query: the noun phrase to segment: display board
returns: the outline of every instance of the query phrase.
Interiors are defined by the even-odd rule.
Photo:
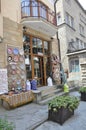
[[[7,93],[8,91],[8,82],[7,73],[7,69],[0,69],[0,94]]]
[[[25,87],[26,74],[25,73],[25,61],[23,49],[22,49],[18,47],[16,47],[8,46],[7,51],[7,59],[8,67],[7,65],[8,75],[8,89],[10,90],[14,90],[19,86],[17,85],[21,86],[22,89],[26,88]]]

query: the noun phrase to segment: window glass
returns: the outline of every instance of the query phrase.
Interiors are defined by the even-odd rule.
[[[38,2],[37,2],[34,0],[32,2],[32,16],[38,16]]]
[[[29,56],[25,55],[26,67],[26,78],[28,79],[32,79],[32,75],[31,62],[31,56]]]
[[[42,40],[38,39],[37,38],[37,43],[38,53],[43,53]]]
[[[79,72],[80,71],[79,66],[79,60],[77,59],[72,59],[74,60],[70,60],[70,65],[69,69],[70,67],[70,72]]]
[[[47,41],[44,41],[44,53],[45,55],[49,54],[49,46]]]
[[[30,16],[30,1],[28,0],[22,0],[21,7],[22,5],[22,11],[21,9],[22,13],[22,17],[26,16]]]
[[[46,19],[47,17],[47,10],[46,6],[44,6],[41,2],[40,4],[40,16]]]
[[[41,40],[37,38],[33,38],[32,43],[33,53],[36,54],[42,54],[43,53],[42,40]]]
[[[74,28],[74,18],[66,12],[66,22],[70,27]]]
[[[61,15],[61,13],[58,13],[57,16],[57,25],[61,24],[62,20]]]
[[[30,53],[31,52],[30,45],[30,37],[25,35],[23,37],[23,41],[24,45],[23,43],[24,52],[26,53]]]
[[[84,35],[84,27],[81,25],[79,25],[80,34],[83,35]]]

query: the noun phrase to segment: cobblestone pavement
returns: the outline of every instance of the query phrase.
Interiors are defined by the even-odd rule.
[[[38,105],[34,103],[30,103],[30,104],[25,105],[12,110],[5,110],[0,104],[0,118],[2,118],[6,116],[6,118],[7,118],[9,122],[13,122],[15,126],[15,129],[13,130],[33,130],[35,126],[36,126],[42,123],[47,120],[48,114],[47,110],[48,111],[47,105],[43,106]]]
[[[81,101],[79,106],[78,109],[75,110],[75,112],[74,116],[73,116],[66,121],[65,122],[61,127],[58,123],[55,123],[51,121],[47,121],[48,117],[48,106],[46,105],[43,106],[35,104],[36,103],[31,103],[17,108],[12,110],[5,110],[0,104],[0,118],[4,117],[6,116],[8,120],[14,123],[15,127],[15,129],[13,130],[75,130],[73,129],[78,130],[86,130],[86,102],[83,102]],[[70,94],[75,95],[80,96],[77,93],[72,93]]]
[[[86,130],[86,102],[83,102],[81,101],[79,106],[77,110],[76,108],[74,115],[66,121],[64,123],[62,126],[59,124],[51,121],[47,121],[38,127],[39,128],[33,129],[36,130]]]

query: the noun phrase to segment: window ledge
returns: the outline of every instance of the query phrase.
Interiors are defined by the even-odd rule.
[[[85,38],[86,37],[82,34],[80,34],[81,36]]]

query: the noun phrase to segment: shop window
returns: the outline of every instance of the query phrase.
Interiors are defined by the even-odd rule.
[[[31,56],[25,55],[25,59],[26,69],[26,78],[28,79],[32,79],[32,75],[31,62]]]
[[[25,35],[23,37],[23,41],[24,45],[23,43],[24,52],[26,53],[30,53],[31,52],[30,45],[30,37]]]
[[[44,41],[44,54],[47,55],[49,54],[49,43],[46,41]]]
[[[77,59],[71,59],[69,62],[70,73],[71,72],[79,72],[80,71],[79,66],[79,60]]]
[[[42,40],[41,40],[37,38],[33,38],[32,43],[33,53],[36,54],[40,54],[38,55],[42,54],[43,54],[43,53]]]

